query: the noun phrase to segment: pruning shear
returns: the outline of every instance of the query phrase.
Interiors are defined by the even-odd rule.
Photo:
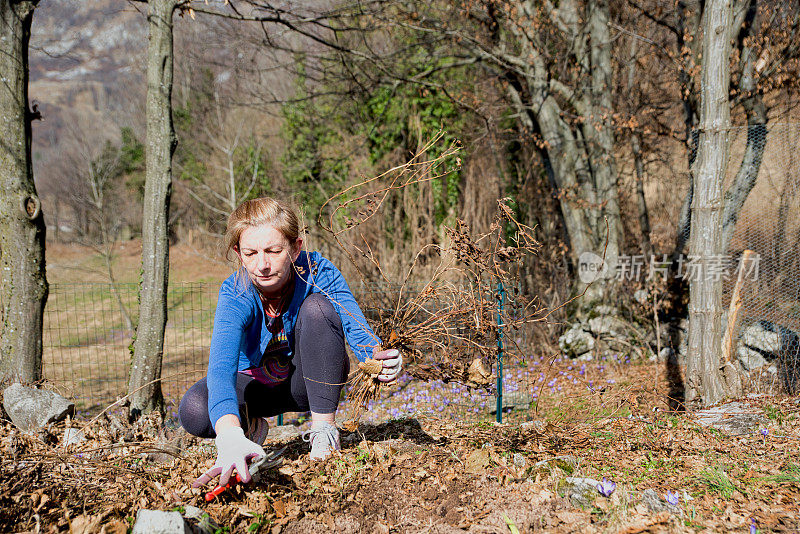
[[[282,461],[282,457],[287,447],[269,451],[266,455],[258,457],[248,465],[248,469],[252,480],[257,480],[259,471],[265,469],[279,465]],[[205,501],[210,502],[226,490],[243,481],[237,472],[224,487],[220,485],[205,494]]]

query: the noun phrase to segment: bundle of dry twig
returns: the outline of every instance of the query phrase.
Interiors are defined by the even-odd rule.
[[[318,220],[351,261],[366,283],[367,272],[378,273],[385,290],[371,291],[365,307],[384,349],[397,348],[405,354],[406,368],[411,375],[423,380],[457,381],[473,387],[489,387],[491,368],[497,349],[498,321],[500,307],[498,287],[505,287],[509,292],[504,308],[514,312],[504,314],[501,319],[504,328],[511,328],[542,320],[545,315],[535,299],[525,297],[516,292],[515,269],[538,251],[539,245],[533,235],[533,229],[519,221],[508,199],[498,199],[495,219],[486,233],[475,235],[464,221],[459,220],[445,229],[446,244],[425,244],[418,252],[400,283],[387,277],[372,246],[357,228],[373,219],[391,195],[425,181],[437,179],[450,171],[445,162],[457,156],[458,146],[449,146],[436,158],[424,159],[430,147],[440,140],[439,136],[426,145],[409,162],[346,189],[327,201],[328,218]],[[351,382],[350,397],[357,412],[379,396],[382,386],[377,379],[380,362],[369,361],[361,364]],[[419,263],[425,263],[426,275],[420,274]],[[431,270],[432,258],[438,258],[438,264]],[[425,279],[421,287],[411,282]]]

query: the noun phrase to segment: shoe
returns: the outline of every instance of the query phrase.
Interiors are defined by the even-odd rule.
[[[248,427],[245,433],[246,438],[259,446],[263,445],[267,437],[269,428],[268,422],[265,418],[257,417],[251,417],[248,422]]]
[[[341,449],[339,432],[335,425],[325,422],[312,423],[310,429],[302,434],[303,441],[311,443],[311,449],[309,457],[312,460],[324,460],[331,456],[332,453]]]

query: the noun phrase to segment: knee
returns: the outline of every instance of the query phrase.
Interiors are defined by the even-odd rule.
[[[207,396],[202,394],[196,384],[188,390],[181,400],[178,411],[178,415],[181,426],[190,434],[200,437],[208,437],[210,422],[207,404]]]
[[[332,303],[324,295],[316,293],[311,293],[303,302],[298,313],[298,321],[304,321],[315,323],[322,321],[326,321],[337,327],[341,327],[341,321]]]

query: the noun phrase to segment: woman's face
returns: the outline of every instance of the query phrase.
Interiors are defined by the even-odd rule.
[[[240,236],[238,247],[236,251],[252,282],[263,296],[279,296],[287,283],[291,278],[293,267],[292,263],[299,257],[302,245],[302,239],[298,239],[294,244],[290,244],[284,235],[270,224],[246,228]]]

